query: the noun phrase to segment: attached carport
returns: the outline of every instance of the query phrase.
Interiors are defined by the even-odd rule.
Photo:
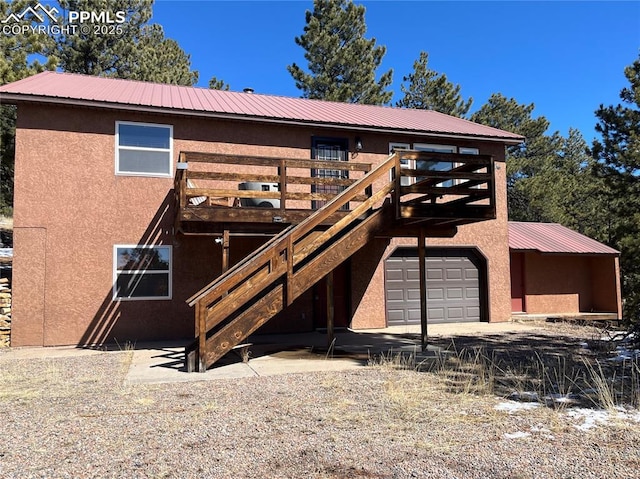
[[[603,319],[614,320],[621,319],[622,310],[618,251],[559,224],[547,223],[509,222],[509,241],[511,269],[511,301],[513,315],[542,315],[548,317],[568,317],[576,319]]]
[[[429,324],[488,321],[486,275],[486,259],[474,248],[435,248],[427,247],[425,251],[426,273],[426,298],[427,320]],[[417,248],[402,247],[395,250],[385,261],[385,297],[387,324],[391,326],[421,324],[420,294],[419,253]]]

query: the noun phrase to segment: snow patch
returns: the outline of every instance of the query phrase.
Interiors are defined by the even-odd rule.
[[[616,351],[617,351],[617,355],[615,357],[609,358],[609,361],[616,362],[621,363],[619,362],[631,361],[640,358],[640,350],[631,350],[626,348],[622,346],[619,346]]]
[[[587,431],[601,425],[606,425],[610,420],[615,419],[630,422],[640,423],[640,411],[631,411],[621,408],[617,408],[613,411],[603,410],[596,410],[584,408],[575,408],[567,410],[566,415],[569,417],[582,422],[573,426],[580,431]]]
[[[510,414],[524,410],[529,410],[538,408],[541,404],[534,402],[527,402],[525,403],[513,401],[505,401],[507,402],[502,402],[495,406],[494,409],[506,412]]]
[[[532,435],[530,433],[524,432],[518,431],[520,432],[510,433],[505,433],[504,435],[505,439],[519,439],[529,437]]]

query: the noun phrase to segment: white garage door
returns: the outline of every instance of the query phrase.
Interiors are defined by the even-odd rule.
[[[426,264],[427,298],[427,317],[429,323],[464,322],[481,321],[480,279],[478,262],[470,251],[451,249],[427,250]],[[420,324],[420,303],[419,266],[417,249],[400,249],[385,261],[385,286],[387,317],[389,325]]]

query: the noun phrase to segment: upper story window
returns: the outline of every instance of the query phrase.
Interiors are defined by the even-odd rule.
[[[389,153],[391,154],[397,150],[409,150],[411,146],[409,143],[391,142],[389,144]],[[400,162],[400,167],[402,168],[415,169],[415,160],[401,159]],[[415,178],[406,176],[401,177],[401,186],[408,186],[415,183]],[[394,178],[390,177],[391,181]],[[391,171],[390,174],[392,176]]]
[[[459,147],[458,151],[459,151],[460,154],[464,154],[479,155],[479,150],[478,148],[466,147]]]
[[[417,161],[417,168],[422,170],[441,171],[451,171],[455,166],[455,162],[427,160],[428,161]],[[417,143],[413,145],[415,150],[427,152],[446,153],[456,153],[456,147],[451,145],[431,144],[423,144]],[[452,179],[438,184],[438,186],[446,187],[450,187],[454,185]]]
[[[116,122],[116,174],[127,175],[161,177],[172,177],[172,148],[173,144],[172,125],[166,125],[125,122]]]

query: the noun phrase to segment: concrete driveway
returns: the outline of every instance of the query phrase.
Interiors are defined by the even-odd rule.
[[[382,353],[408,353],[421,354],[419,326],[408,326],[356,331],[346,330],[336,332],[334,344],[328,344],[326,333],[319,332],[275,335],[254,335],[249,340],[249,361],[243,361],[240,353],[231,352],[205,373],[186,373],[183,367],[183,353],[184,343],[176,344],[156,343],[136,344],[126,381],[132,384],[213,380],[317,371],[333,371],[365,367],[372,356]],[[430,336],[442,336],[496,334],[534,330],[541,327],[531,323],[510,323],[470,323],[430,325],[428,331]]]

